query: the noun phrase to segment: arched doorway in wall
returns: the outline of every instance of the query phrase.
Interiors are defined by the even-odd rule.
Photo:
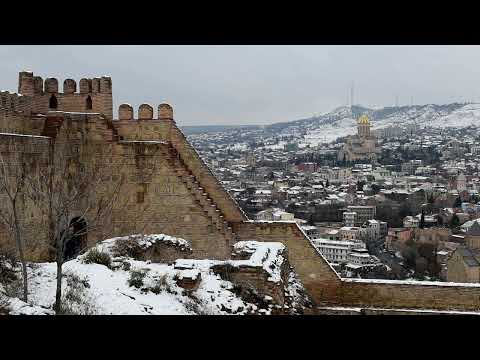
[[[58,101],[55,95],[52,94],[49,100],[49,108],[52,109],[57,109],[58,107]]]
[[[92,110],[93,107],[93,103],[90,95],[89,95],[86,100],[86,109],[88,110]]]
[[[72,259],[79,255],[80,253],[85,247],[87,243],[87,223],[85,219],[80,217],[74,217],[70,222],[70,230],[73,234],[71,238],[65,243],[64,250],[64,257],[65,261]]]

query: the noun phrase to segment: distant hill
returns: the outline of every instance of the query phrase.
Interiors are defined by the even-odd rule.
[[[304,139],[306,143],[315,144],[321,142],[329,142],[341,137],[356,133],[356,119],[363,114],[369,115],[374,129],[382,128],[395,125],[399,126],[413,124],[417,124],[422,127],[427,126],[442,128],[449,127],[457,127],[480,126],[480,104],[470,103],[453,103],[441,105],[432,104],[392,107],[386,107],[374,109],[359,105],[339,107],[330,112],[324,113],[317,116],[286,122],[276,123],[269,125],[211,125],[185,126],[181,127],[186,135],[208,133],[224,132],[244,128],[250,130],[262,129],[266,135],[294,135]]]
[[[413,124],[417,124],[422,127],[426,126],[442,128],[449,127],[457,127],[480,126],[480,104],[453,103],[442,105],[433,104],[393,107],[388,107],[373,109],[361,106],[342,106],[330,112],[308,118],[287,122],[277,123],[265,126],[265,131],[272,134],[285,135],[299,135],[304,137],[305,141],[312,144],[333,141],[338,138],[356,133],[356,119],[364,113],[370,117],[374,129],[382,128],[395,125],[399,126]]]

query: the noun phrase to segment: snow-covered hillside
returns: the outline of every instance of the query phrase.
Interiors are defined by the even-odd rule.
[[[282,267],[286,264],[283,256],[284,246],[280,243],[259,243],[254,241],[240,242],[235,245],[233,252],[244,256],[236,260],[208,260],[180,259],[171,264],[137,260],[128,256],[119,256],[116,246],[123,241],[135,241],[141,249],[146,250],[158,242],[167,243],[171,246],[188,247],[188,241],[160,234],[154,235],[108,239],[97,245],[94,249],[64,264],[63,294],[64,298],[63,302],[67,309],[66,313],[83,314],[153,314],[157,315],[176,314],[182,315],[207,314],[269,314],[282,311],[291,312],[303,301],[303,288],[293,272],[289,270],[285,282],[285,274]],[[16,298],[3,296],[3,307],[10,314],[54,314],[53,309],[56,286],[56,263],[30,263],[29,268],[29,305]],[[280,288],[285,295],[285,303],[280,306],[272,297],[255,292],[245,296],[248,289],[241,289],[241,284],[226,280],[214,269],[225,269],[228,265],[228,269],[242,268],[257,269],[261,275],[265,274],[266,281]],[[100,259],[97,263],[91,261],[92,253]],[[7,288],[0,284],[0,295]],[[105,259],[109,259],[107,264],[102,263]]]
[[[277,134],[284,135],[300,134],[304,136],[301,145],[315,145],[319,143],[330,142],[342,137],[356,133],[356,118],[362,114],[366,114],[371,118],[373,129],[379,129],[391,126],[403,126],[416,124],[421,127],[434,127],[438,128],[455,127],[462,128],[472,126],[480,126],[480,104],[463,104],[455,103],[446,105],[436,105],[432,104],[371,109],[362,106],[340,107],[332,111],[315,117],[289,122],[270,125],[268,130]]]

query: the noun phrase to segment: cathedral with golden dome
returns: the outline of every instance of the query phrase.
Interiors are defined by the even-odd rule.
[[[359,117],[357,124],[357,135],[352,135],[347,137],[343,149],[339,151],[337,159],[340,161],[367,161],[374,162],[377,158],[377,154],[381,151],[377,146],[377,139],[371,132],[371,125],[369,117],[366,114]]]

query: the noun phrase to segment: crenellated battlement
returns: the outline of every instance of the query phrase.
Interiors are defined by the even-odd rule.
[[[160,104],[157,109],[157,116],[158,117],[154,118],[154,111],[152,106],[146,103],[142,104],[138,107],[137,113],[137,117],[135,117],[133,107],[129,104],[124,103],[119,106],[118,113],[118,121],[125,121],[160,120],[168,120],[173,121],[173,110],[172,106],[166,103]]]
[[[135,116],[133,107],[129,104],[120,104],[118,111],[118,119],[112,122],[118,132],[120,140],[150,141],[155,140],[166,141],[170,141],[170,134],[172,126],[175,124],[173,117],[173,109],[171,105],[163,103],[158,106],[157,115],[155,116],[153,106],[144,103],[139,106],[137,112],[137,116]]]
[[[63,92],[59,92],[59,82],[57,78],[47,78],[44,80],[39,76],[34,76],[33,72],[23,71],[19,73],[18,93],[23,95],[32,97],[37,95],[52,94],[66,95],[79,94],[112,94],[112,82],[110,77],[106,76],[98,78],[82,78],[79,83],[79,87],[77,87],[77,83],[74,79],[68,78],[63,81]]]
[[[107,118],[112,119],[113,100],[112,95],[112,81],[110,77],[106,76],[91,78],[82,78],[77,87],[77,83],[74,79],[68,78],[63,81],[63,91],[61,92],[58,78],[47,78],[44,80],[39,76],[35,76],[33,72],[23,71],[19,73],[18,93],[31,99],[32,103],[31,111],[35,113],[45,114],[49,111],[56,110],[70,112],[94,112],[103,114]]]

